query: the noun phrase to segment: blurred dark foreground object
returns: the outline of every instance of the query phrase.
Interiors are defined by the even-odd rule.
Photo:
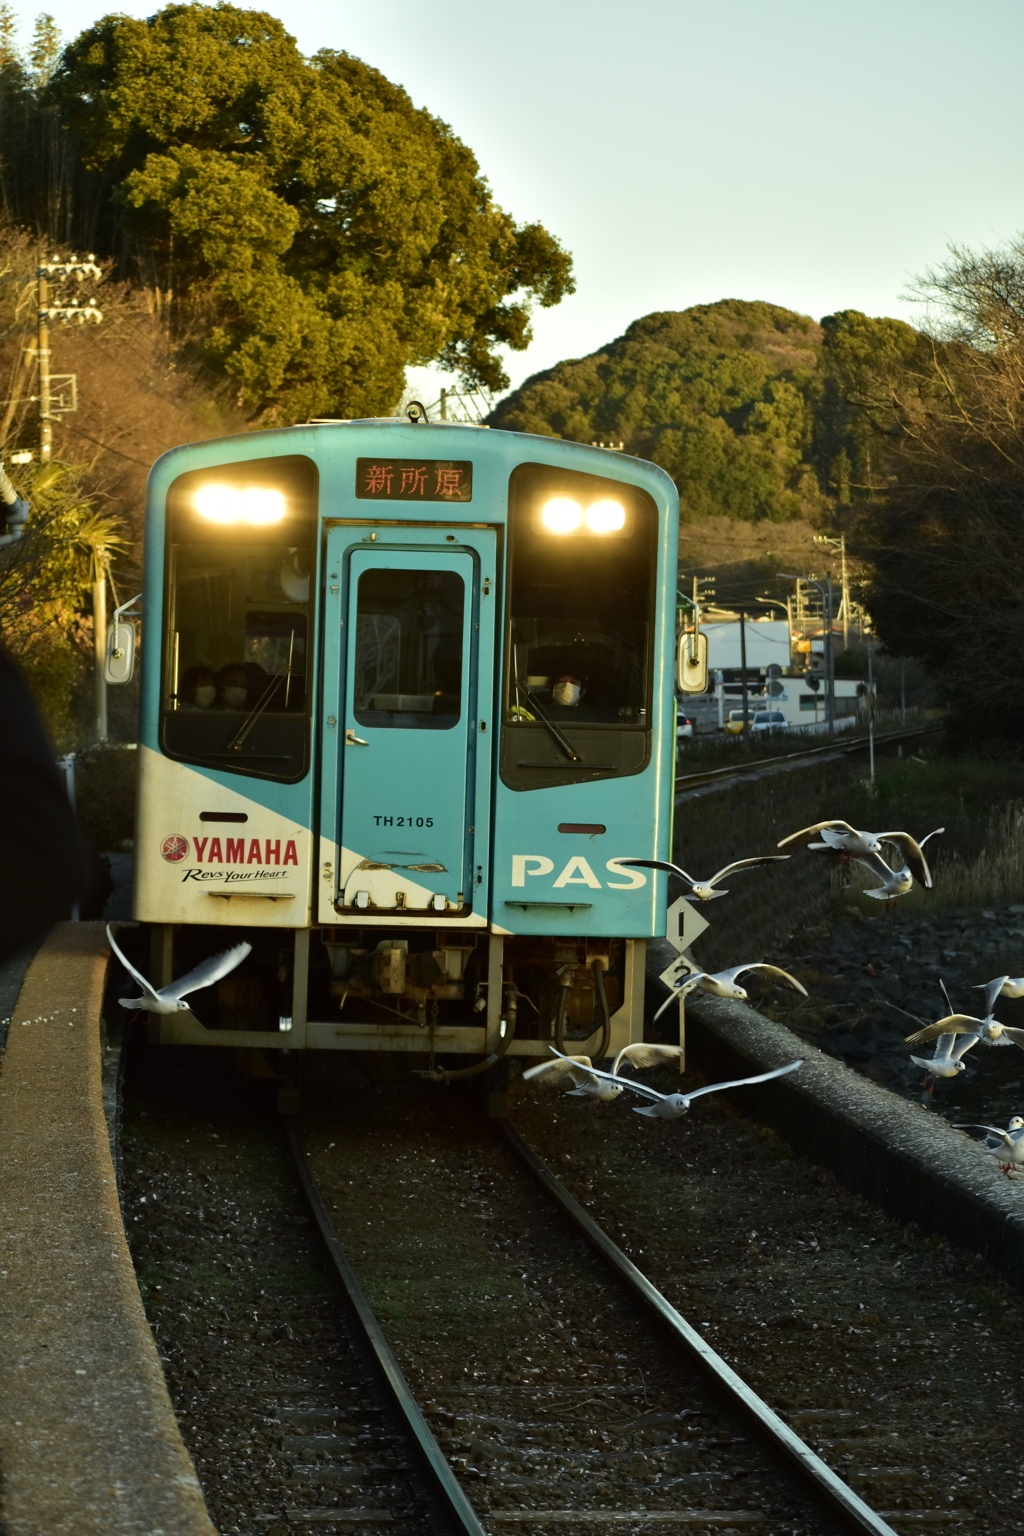
[[[0,964],[42,938],[55,921],[68,918],[84,884],[83,856],[76,822],[35,705],[25,683],[7,655],[0,650]]]

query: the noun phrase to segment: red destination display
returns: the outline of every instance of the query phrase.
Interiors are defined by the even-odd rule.
[[[387,501],[445,502],[466,503],[472,501],[472,463],[468,461],[452,461],[358,458],[356,465],[356,498]]]

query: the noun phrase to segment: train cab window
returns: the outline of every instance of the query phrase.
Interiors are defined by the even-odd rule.
[[[502,779],[512,788],[524,790],[640,772],[649,759],[650,685],[657,514],[647,494],[615,480],[537,465],[523,465],[514,472],[510,485],[508,598],[505,693],[501,759]]]
[[[404,570],[383,568],[364,571],[358,579],[353,715],[360,725],[379,728],[450,729],[458,723],[462,706],[462,655],[465,585],[458,573],[438,570]]]
[[[244,462],[185,474],[171,485],[167,500],[166,627],[161,707],[161,745],[168,756],[261,777],[295,781],[308,772],[313,554],[317,488],[314,462],[297,456]]]

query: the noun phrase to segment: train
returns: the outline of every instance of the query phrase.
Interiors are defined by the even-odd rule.
[[[396,418],[315,422],[175,447],[153,465],[147,489],[133,919],[148,929],[150,974],[161,986],[227,942],[252,945],[244,963],[179,1011],[150,1019],[153,1042],[163,1045],[410,1053],[410,1064],[434,1078],[478,1074],[503,1057],[546,1055],[550,1044],[602,1056],[642,1037],[646,944],[666,931],[666,875],[621,861],[671,857],[677,689],[703,687],[693,636],[682,633],[677,604],[678,495],[660,467],[607,448],[428,418],[419,405]]]

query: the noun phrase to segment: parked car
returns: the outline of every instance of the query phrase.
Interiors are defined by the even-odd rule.
[[[677,716],[677,743],[693,738],[696,732],[696,720],[693,716],[680,712]]]
[[[752,734],[765,734],[777,731],[785,731],[788,727],[788,722],[784,714],[778,710],[758,710],[753,714],[752,729]]]
[[[725,731],[731,734],[738,734],[742,732],[744,728],[743,709],[735,709],[728,712],[724,726]]]

